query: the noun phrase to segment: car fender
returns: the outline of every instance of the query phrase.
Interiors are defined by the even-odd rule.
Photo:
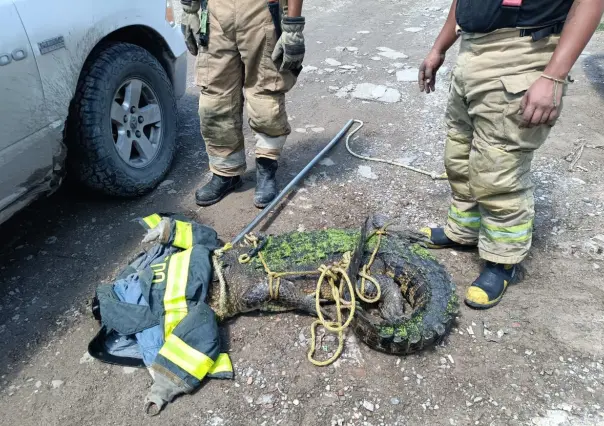
[[[74,95],[83,65],[95,47],[105,38],[116,31],[131,26],[144,26],[158,33],[165,41],[173,57],[177,58],[187,51],[179,28],[171,26],[165,19],[165,0],[105,0],[98,2],[87,2],[67,0],[16,0],[15,3],[31,43],[42,80],[48,115],[48,122],[64,121],[67,116],[70,102]]]

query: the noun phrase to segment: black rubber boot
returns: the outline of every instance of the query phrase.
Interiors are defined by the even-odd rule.
[[[509,285],[518,283],[521,279],[520,267],[517,265],[509,265],[499,264],[487,261],[485,267],[479,276],[467,290],[465,301],[468,306],[478,309],[485,309],[490,308],[498,304],[501,300],[508,286]]]
[[[197,190],[195,194],[196,204],[200,206],[209,206],[218,202],[228,194],[242,185],[242,180],[240,176],[228,177],[213,174],[212,179],[205,185],[201,188]]]
[[[258,208],[264,208],[276,197],[278,193],[276,179],[276,173],[278,168],[278,164],[276,160],[261,157],[256,159],[257,179],[254,201],[254,205]]]
[[[425,241],[426,246],[433,249],[442,249],[446,248],[461,249],[466,249],[476,247],[476,245],[466,245],[458,243],[448,238],[444,231],[444,228],[429,228],[422,228],[419,232],[427,237],[429,241]]]

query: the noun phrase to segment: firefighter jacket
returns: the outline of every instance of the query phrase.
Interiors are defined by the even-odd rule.
[[[89,351],[92,356],[103,361],[123,365],[149,367],[154,383],[146,399],[145,408],[148,414],[156,414],[177,395],[192,392],[199,387],[204,377],[233,378],[233,370],[228,354],[220,352],[221,343],[215,314],[205,301],[212,278],[211,252],[219,247],[217,236],[213,229],[177,216],[162,216],[155,214],[142,219],[141,224],[148,229],[148,234],[161,242],[140,255],[125,268],[113,284],[98,286],[93,307],[94,316],[101,321],[101,330],[89,346]]]

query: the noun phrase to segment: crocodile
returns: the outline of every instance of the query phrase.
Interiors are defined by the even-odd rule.
[[[357,299],[356,313],[351,323],[352,330],[360,340],[376,350],[392,354],[409,354],[439,342],[451,328],[459,307],[454,285],[448,273],[422,244],[420,236],[401,227],[389,226],[386,234],[381,237],[375,232],[385,228],[388,222],[384,216],[376,215],[367,220],[362,229],[333,229],[288,233],[266,237],[263,247],[245,264],[238,259],[250,251],[250,247],[236,247],[224,252],[218,262],[225,287],[222,292],[217,278],[210,288],[208,301],[221,321],[239,314],[256,310],[278,312],[298,310],[317,316],[315,298],[319,266],[338,263],[347,252],[353,254],[347,273],[360,289],[361,279],[356,279],[359,267],[368,263],[378,244],[376,255],[369,271],[380,287],[381,293],[378,303],[367,303]],[[302,273],[281,278],[278,291],[272,293],[263,260],[272,272],[316,272],[312,274]],[[363,290],[367,299],[375,298],[378,290],[371,281],[366,281]],[[334,300],[329,286],[323,285],[320,296],[323,306]],[[344,290],[342,298],[350,300],[350,295]]]

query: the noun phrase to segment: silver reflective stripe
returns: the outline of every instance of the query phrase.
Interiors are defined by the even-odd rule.
[[[271,137],[267,135],[260,133],[256,133],[255,137],[257,141],[256,144],[256,148],[260,149],[275,150],[282,150],[287,138],[285,135],[277,137]]]
[[[217,169],[234,169],[246,165],[245,150],[241,150],[231,154],[226,157],[227,158],[212,155],[208,155],[210,164]]]

